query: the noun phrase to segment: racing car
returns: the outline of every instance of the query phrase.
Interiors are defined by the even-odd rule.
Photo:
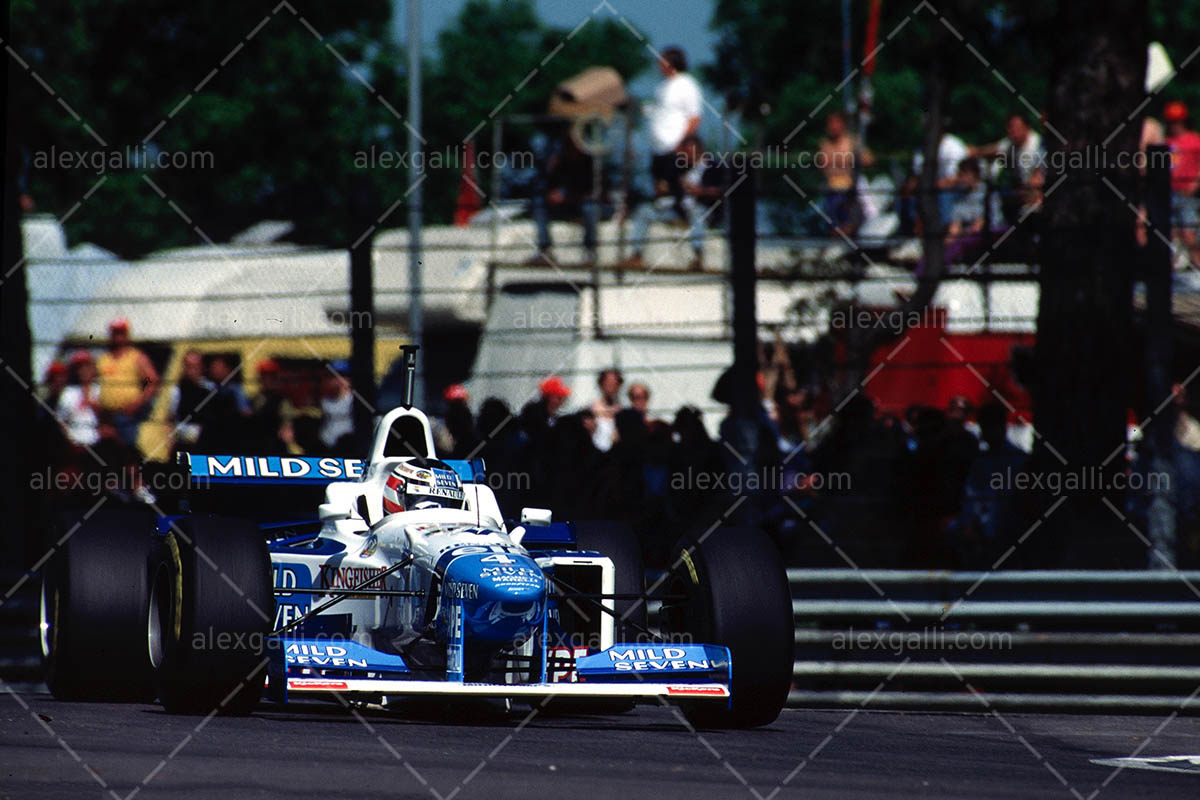
[[[793,612],[784,568],[770,539],[754,528],[716,527],[679,539],[667,570],[647,584],[638,541],[626,525],[602,521],[557,522],[548,509],[525,508],[518,520],[504,520],[482,462],[438,460],[427,415],[412,406],[410,400],[378,421],[368,458],[180,454],[193,486],[239,486],[262,492],[278,486],[324,487],[316,519],[273,522],[201,513],[155,514],[140,510],[102,508],[64,518],[59,548],[43,573],[40,632],[49,690],[62,699],[159,701],[168,712],[249,714],[263,699],[280,704],[307,696],[390,705],[412,698],[487,698],[610,714],[643,703],[678,705],[697,727],[752,727],[771,723],[785,704],[792,677]]]

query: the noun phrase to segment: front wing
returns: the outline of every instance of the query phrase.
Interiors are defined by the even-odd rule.
[[[730,701],[731,657],[728,648],[711,645],[668,645],[618,644],[604,650],[572,655],[574,663],[569,669],[556,669],[542,681],[515,683],[482,683],[457,680],[450,674],[444,681],[415,677],[399,655],[380,652],[357,642],[291,638],[275,639],[268,679],[268,698],[285,703],[289,696],[329,693],[378,696],[422,696],[506,698],[623,698],[670,701],[717,700]],[[560,647],[553,656],[560,667],[565,654]]]

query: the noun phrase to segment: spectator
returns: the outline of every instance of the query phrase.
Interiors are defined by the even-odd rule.
[[[351,447],[354,432],[353,409],[353,394],[350,379],[350,364],[345,360],[338,360],[327,366],[327,370],[322,373],[320,381],[320,398],[321,418],[319,437],[321,443],[327,451],[342,450]]]
[[[97,365],[99,373],[99,405],[114,425],[119,440],[128,447],[136,449],[139,426],[149,414],[151,401],[157,390],[160,379],[157,371],[146,354],[131,344],[129,321],[120,317],[109,324],[109,350],[100,357]]]
[[[236,373],[226,356],[218,354],[210,358],[208,368],[208,378],[217,386],[218,395],[225,399],[231,411],[235,414],[241,416],[248,416],[251,412],[251,406],[239,381],[235,380]]]
[[[654,102],[647,115],[652,149],[651,173],[656,186],[655,195],[667,195],[673,198],[678,211],[682,214],[683,191],[675,154],[686,137],[697,133],[702,113],[703,99],[699,85],[687,71],[687,58],[682,48],[673,46],[664,49],[659,56],[658,63],[663,80],[656,89]]]
[[[625,381],[620,370],[616,368],[607,368],[599,373],[597,380],[600,396],[591,406],[594,427],[593,442],[599,451],[606,452],[612,447],[615,437],[615,416],[620,408],[620,391]]]
[[[181,445],[191,447],[196,445],[200,441],[203,430],[204,407],[215,397],[217,386],[206,378],[203,357],[198,351],[190,350],[184,354],[182,362],[182,375],[179,381],[170,391],[168,411],[168,418],[173,427],[177,448]]]
[[[956,177],[958,196],[947,219],[946,240],[944,259],[946,264],[961,262],[974,256],[985,243],[985,234],[1003,231],[1007,226],[994,199],[989,197],[981,178],[981,169],[978,160],[969,158],[960,163]],[[918,275],[923,273],[925,261],[922,257],[916,270]]]
[[[443,396],[447,404],[444,419],[444,430],[449,441],[448,456],[453,459],[464,459],[475,456],[479,448],[479,437],[469,405],[469,392],[460,384],[453,384],[444,389]]]
[[[639,521],[645,512],[646,483],[645,472],[648,456],[648,429],[643,414],[632,408],[627,408],[618,412],[615,418],[617,430],[617,439],[610,453],[614,469],[619,477],[614,510],[616,517],[639,530]]]
[[[1146,167],[1149,162],[1147,147],[1166,144],[1165,130],[1161,122],[1152,116],[1145,116],[1143,121],[1139,147],[1139,151],[1144,158],[1143,162],[1139,167],[1139,172],[1143,177],[1146,173]],[[1148,241],[1148,231],[1145,205],[1144,201],[1139,204],[1136,222],[1136,238],[1139,246],[1144,247]]]
[[[1200,256],[1200,247],[1196,229],[1200,226],[1200,212],[1197,207],[1196,189],[1200,186],[1200,135],[1187,126],[1189,115],[1187,107],[1181,101],[1171,101],[1164,107],[1164,118],[1166,122],[1166,140],[1171,152],[1172,225],[1175,229],[1175,236],[1187,246],[1193,265]]]
[[[92,447],[99,443],[101,437],[99,416],[101,388],[96,384],[97,368],[89,352],[81,350],[72,354],[69,361],[69,384],[62,390],[57,402],[57,415],[70,442],[78,447]]]
[[[45,407],[55,410],[60,395],[69,383],[69,371],[67,365],[56,359],[49,364],[45,373],[42,399]]]
[[[943,454],[940,472],[944,482],[944,491],[947,505],[956,511],[960,508],[963,489],[969,469],[979,450],[979,441],[974,430],[979,428],[969,420],[972,410],[971,402],[963,395],[954,395],[948,404],[946,414],[946,425],[942,450]]]
[[[541,507],[550,507],[554,483],[552,476],[555,445],[552,434],[558,423],[560,411],[571,392],[556,374],[544,379],[539,385],[540,398],[528,404],[522,409],[519,422],[524,441],[518,459],[518,471],[530,476],[530,490],[525,496],[529,503]]]
[[[539,390],[541,397],[537,404],[539,417],[544,420],[546,427],[553,427],[557,422],[559,413],[571,391],[558,376],[552,375],[542,381],[539,385]]]
[[[526,263],[531,265],[555,267],[558,263],[552,253],[552,243],[549,224],[552,213],[557,217],[579,213],[583,222],[585,258],[588,263],[595,263],[597,242],[597,227],[600,210],[596,192],[593,156],[583,153],[565,128],[561,128],[553,137],[541,137],[534,142],[546,142],[534,150],[539,150],[538,167],[531,205],[537,232],[537,254]]]
[[[639,382],[630,384],[627,394],[629,402],[629,408],[638,413],[645,424],[650,422],[649,414],[650,391],[647,385]]]
[[[943,120],[943,131],[939,140],[934,188],[941,223],[944,227],[949,219],[953,205],[957,198],[957,173],[959,164],[969,156],[967,145],[961,138],[945,130],[948,120]],[[906,182],[903,191],[906,196],[907,209],[903,213],[908,217],[910,227],[919,219],[919,197],[920,177],[923,171],[924,153],[919,148],[914,155],[912,163],[912,173]]]
[[[1004,487],[1022,468],[1027,458],[1026,454],[1007,439],[1007,411],[1001,404],[991,403],[980,408],[978,415],[981,438],[978,452],[970,466],[964,488],[964,500],[959,518],[952,531],[952,544],[957,555],[957,567],[964,569],[986,569],[992,566],[1000,548],[1008,543],[1009,507],[1010,490]]]
[[[264,359],[255,366],[259,382],[259,393],[251,400],[251,412],[248,425],[252,447],[259,452],[271,454],[296,453],[294,431],[291,424],[296,411],[287,400],[283,388],[279,364],[273,359]]]
[[[840,112],[832,112],[826,119],[826,137],[822,138],[819,145],[820,166],[825,180],[824,213],[833,232],[852,237],[863,220],[863,215],[857,192],[857,176],[859,168],[869,168],[874,161],[870,151],[860,146],[856,136],[849,132],[845,115]]]
[[[204,453],[236,451],[245,447],[251,407],[239,383],[234,380],[236,372],[231,366],[228,357],[221,355],[213,355],[208,359],[207,378],[211,385],[211,394],[199,409],[202,429],[198,444],[198,449]]]
[[[707,169],[698,137],[690,136],[681,143],[676,162],[686,170],[679,179],[683,196],[681,200],[671,194],[665,185],[658,185],[654,201],[640,204],[633,215],[630,241],[632,255],[620,262],[620,268],[639,269],[645,267],[644,252],[648,239],[650,225],[655,222],[670,224],[682,219],[688,228],[688,239],[694,255],[688,266],[688,270],[699,271],[703,269],[704,216],[698,205],[698,198],[711,196],[714,191],[718,197],[722,190],[719,186],[705,185],[704,176]]]
[[[968,148],[968,157],[993,160],[989,176],[990,180],[1000,187],[1001,205],[1006,219],[1014,224],[1027,213],[1040,205],[1040,190],[1044,182],[1043,160],[1044,156],[1040,134],[1031,127],[1022,113],[1011,113],[1006,122],[1006,136],[997,142]]]
[[[528,473],[522,471],[522,433],[510,409],[502,400],[492,397],[487,399],[481,404],[477,417],[477,429],[482,441],[478,456],[484,460],[488,475],[503,478],[498,484],[491,484],[499,504],[506,518],[516,518],[526,501],[531,485],[531,479]]]

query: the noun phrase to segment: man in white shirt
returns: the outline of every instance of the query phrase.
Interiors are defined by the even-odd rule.
[[[663,50],[659,57],[659,67],[664,79],[656,89],[654,103],[647,116],[652,152],[651,169],[657,195],[662,187],[658,184],[665,182],[665,193],[674,196],[677,204],[682,201],[683,191],[680,182],[680,170],[675,161],[675,152],[687,137],[697,132],[702,114],[703,99],[699,85],[687,71],[687,59],[682,49],[673,46]]]
[[[970,156],[994,160],[988,177],[1002,197],[1005,213],[1011,223],[1023,215],[1026,209],[1033,210],[1040,205],[1040,190],[1044,182],[1043,160],[1044,156],[1040,134],[1032,128],[1021,113],[1011,113],[1006,122],[1006,136],[997,142],[969,148]]]
[[[942,136],[939,141],[935,187],[939,213],[943,227],[948,223],[955,203],[959,197],[957,189],[957,176],[959,164],[968,157],[968,147],[960,137],[943,130]],[[912,189],[917,190],[923,168],[924,156],[922,149],[918,148],[915,153],[912,164]]]

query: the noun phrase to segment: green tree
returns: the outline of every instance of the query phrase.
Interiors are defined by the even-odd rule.
[[[427,133],[431,146],[459,147],[468,136],[475,136],[480,152],[491,148],[491,119],[502,115],[544,113],[552,90],[558,83],[590,66],[603,65],[615,68],[627,82],[649,66],[652,58],[645,45],[626,26],[607,14],[594,14],[580,27],[572,30],[546,26],[537,16],[532,0],[469,0],[453,23],[438,35],[438,61],[426,83]],[[445,221],[452,213],[458,186],[458,172],[446,171],[430,175],[427,201],[432,218]],[[532,130],[528,124],[506,124],[503,147],[507,150],[523,149]]]
[[[383,43],[390,10],[388,0],[357,0],[336,4],[225,3],[205,0],[182,5],[153,0],[20,0],[13,5],[13,45],[30,68],[14,82],[15,106],[27,112],[18,122],[26,151],[27,187],[40,209],[62,215],[103,177],[94,167],[65,168],[49,152],[78,152],[89,158],[144,145],[147,153],[179,154],[183,167],[149,168],[139,164],[103,173],[107,179],[65,222],[70,241],[90,240],[125,255],[213,238],[218,241],[264,217],[295,220],[300,240],[342,243],[351,235],[344,204],[345,183],[354,151],[373,139],[397,136],[402,124],[353,74],[363,76],[383,98],[403,97],[403,85],[394,66],[398,54]],[[148,177],[166,197],[147,184]]]

